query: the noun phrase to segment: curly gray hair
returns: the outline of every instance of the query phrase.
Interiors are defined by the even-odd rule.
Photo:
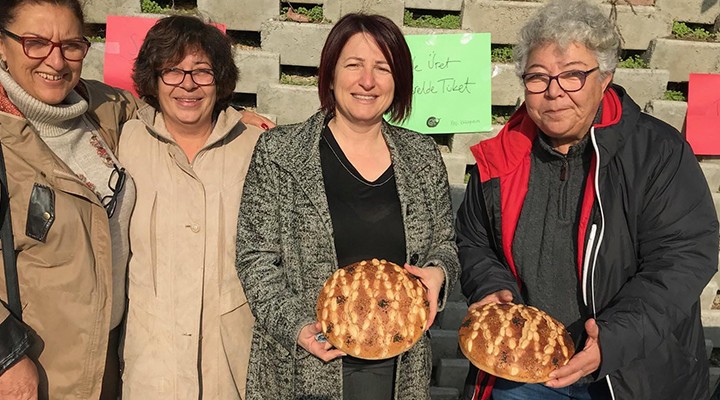
[[[513,51],[517,75],[523,75],[530,52],[539,47],[548,44],[556,44],[561,48],[566,48],[573,43],[581,44],[594,53],[598,62],[600,72],[603,77],[615,70],[618,60],[620,45],[620,37],[612,23],[603,13],[599,7],[582,0],[555,0],[543,6],[535,15],[530,18],[520,31],[520,38]]]

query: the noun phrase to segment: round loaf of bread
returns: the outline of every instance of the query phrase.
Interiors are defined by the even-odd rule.
[[[321,323],[323,332],[327,339],[333,346],[354,357],[374,360],[394,357],[410,349],[421,338],[429,312],[429,304],[426,297],[426,290],[419,280],[397,264],[383,260],[373,259],[352,264],[339,269],[325,282],[317,301],[317,320]]]
[[[493,375],[516,382],[537,383],[550,381],[549,373],[567,363],[574,353],[574,346],[570,336],[562,324],[544,312],[534,307],[514,304],[500,304],[490,303],[482,307],[469,311],[462,323],[459,332],[459,342],[462,352],[478,368]]]

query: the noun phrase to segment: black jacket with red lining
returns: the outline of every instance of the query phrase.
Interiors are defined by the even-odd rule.
[[[709,397],[708,366],[700,317],[699,295],[718,268],[718,221],[706,181],[690,147],[674,128],[643,112],[621,87],[613,84],[604,95],[601,122],[592,127],[590,132],[594,154],[591,170],[584,190],[579,229],[576,238],[580,244],[577,265],[584,299],[599,324],[602,362],[594,377],[606,380],[615,399],[705,399]],[[496,137],[479,143],[471,148],[479,167],[473,173],[456,220],[457,241],[462,269],[461,282],[464,293],[471,304],[498,290],[509,289],[519,303],[521,282],[512,258],[513,235],[522,207],[530,173],[530,152],[538,130],[522,105]],[[490,391],[482,375],[469,378],[465,398],[487,398]]]

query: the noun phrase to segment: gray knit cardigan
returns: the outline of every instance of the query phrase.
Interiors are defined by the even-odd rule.
[[[237,249],[237,270],[256,320],[253,335],[247,386],[247,400],[289,399],[342,400],[342,361],[338,359],[325,363],[298,346],[296,340],[302,327],[315,321],[315,307],[317,296],[326,279],[337,269],[332,227],[324,186],[319,153],[319,144],[325,116],[319,112],[303,123],[276,128],[263,134],[258,142],[247,175],[238,222]],[[459,272],[447,175],[439,150],[432,138],[383,123],[382,132],[390,150],[405,229],[407,260],[416,259],[419,266],[438,266],[444,268],[446,280],[440,304],[442,308]],[[413,348],[400,356],[396,376],[395,398],[402,400],[430,399],[431,350],[427,333]]]

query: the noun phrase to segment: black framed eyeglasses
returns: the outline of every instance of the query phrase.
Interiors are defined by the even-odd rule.
[[[105,196],[100,200],[110,218],[114,215],[117,205],[119,193],[123,190],[126,178],[126,173],[124,168],[119,168],[115,164],[112,172],[111,173],[108,182],[108,186],[112,193],[113,194]]]
[[[1,33],[21,44],[24,54],[31,59],[46,59],[56,47],[60,48],[61,54],[66,61],[82,61],[86,56],[91,45],[89,41],[85,38],[56,42],[44,38],[33,36],[20,36],[11,32],[4,28],[0,28]]]
[[[214,71],[211,69],[203,69],[185,70],[177,68],[168,68],[159,71],[160,79],[166,84],[170,86],[180,86],[185,79],[186,75],[190,75],[192,81],[198,86],[209,86],[215,83]]]
[[[553,76],[542,73],[526,73],[521,76],[525,87],[530,93],[537,94],[543,93],[547,91],[552,81],[556,80],[560,88],[566,92],[576,92],[580,90],[584,87],[588,75],[600,68],[598,66],[586,71],[576,70],[565,71]]]

